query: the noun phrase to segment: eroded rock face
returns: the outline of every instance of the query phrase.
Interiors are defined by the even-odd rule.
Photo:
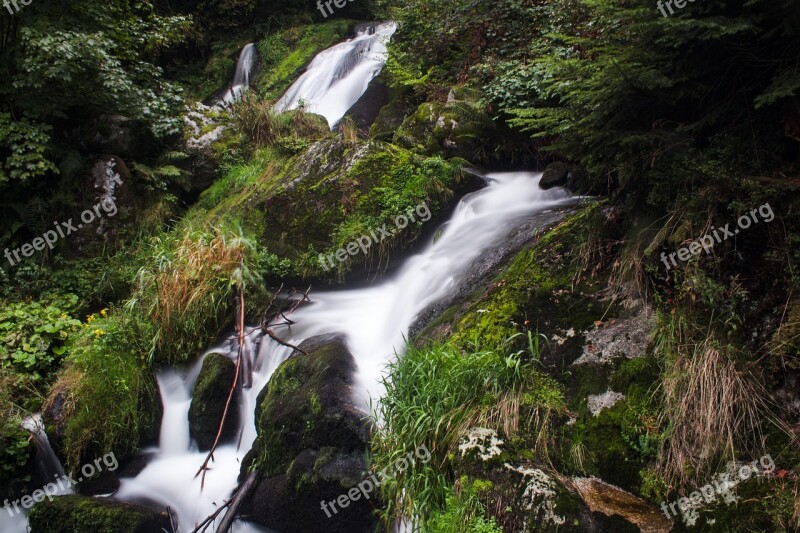
[[[34,506],[29,517],[31,533],[61,533],[67,531],[114,531],[136,533],[147,533],[172,530],[169,516],[165,513],[156,513],[144,507],[102,498],[94,498],[78,495],[55,497],[50,501],[46,500]]]
[[[211,448],[216,437],[223,414],[229,393],[235,374],[235,363],[226,357],[219,354],[210,354],[205,359],[192,395],[192,401],[189,412],[189,422],[192,435],[198,443],[200,451],[206,451]],[[236,404],[232,401],[221,438],[221,443],[228,442],[235,438],[238,426],[239,410]]]
[[[334,334],[314,337],[299,346],[307,355],[297,351],[281,365],[260,395],[256,416],[258,436],[253,448],[243,462],[241,477],[246,476],[252,465],[259,469],[261,479],[243,507],[243,514],[248,520],[279,531],[332,531],[353,532],[370,531],[375,523],[372,509],[378,506],[375,496],[353,498],[345,496],[346,505],[329,506],[327,512],[322,509],[321,502],[331,502],[357,489],[357,484],[364,479],[369,466],[366,460],[371,430],[366,414],[354,404],[352,396],[353,375],[357,367],[342,336]]]

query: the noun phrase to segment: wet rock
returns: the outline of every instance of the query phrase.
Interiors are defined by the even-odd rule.
[[[666,533],[672,529],[672,522],[660,511],[653,505],[613,485],[607,483],[595,477],[583,478],[576,477],[571,479],[561,478],[566,486],[578,492],[583,500],[593,513],[601,513],[607,516],[618,516],[622,517],[631,524],[635,524],[642,533]]]
[[[571,168],[567,163],[559,162],[549,164],[543,173],[540,183],[541,187],[546,190],[555,187],[565,187],[567,183],[567,179]]]
[[[357,485],[363,480],[369,466],[365,459],[369,446],[371,427],[364,412],[355,405],[352,396],[353,376],[357,366],[342,336],[334,334],[311,338],[299,346],[307,355],[296,352],[280,366],[259,397],[256,416],[258,436],[253,448],[243,462],[241,478],[245,477],[252,466],[258,468],[261,479],[243,507],[243,515],[249,520],[269,528],[284,531],[370,531],[375,524],[372,509],[377,506],[375,496],[359,492]],[[327,512],[321,508],[321,501],[330,502],[334,500],[343,502]]]
[[[31,533],[62,533],[66,531],[99,531],[113,533],[148,533],[172,530],[170,519],[166,512],[156,513],[144,507],[102,498],[94,498],[78,495],[70,495],[53,498],[52,501],[45,500],[33,507],[29,519]]]
[[[189,421],[191,433],[198,444],[200,451],[210,450],[216,437],[223,415],[231,386],[235,376],[235,362],[222,355],[213,353],[206,356],[192,394],[192,400],[189,412]],[[229,442],[236,437],[239,420],[239,410],[235,401],[231,402],[221,438],[221,442]]]
[[[592,364],[601,365],[608,364],[619,358],[625,358],[630,359],[642,356],[645,352],[652,332],[655,327],[655,316],[653,311],[648,305],[641,303],[627,304],[622,305],[633,306],[639,310],[632,317],[614,320],[607,324],[601,323],[593,330],[587,331],[585,335],[586,341],[582,355],[572,365]]]

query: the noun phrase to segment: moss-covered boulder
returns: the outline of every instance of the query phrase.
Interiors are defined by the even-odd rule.
[[[475,189],[476,182],[464,176],[461,170],[463,161],[446,161],[441,158],[425,158],[393,145],[375,141],[360,141],[341,135],[317,142],[288,160],[275,159],[270,152],[258,157],[238,176],[222,179],[204,193],[189,216],[203,223],[215,224],[238,219],[277,257],[288,261],[289,274],[305,279],[323,278],[343,280],[348,271],[360,274],[384,269],[421,235],[423,226],[446,208],[457,195]],[[324,258],[367,236],[371,240],[365,251],[356,248],[342,260]]]
[[[494,151],[489,145],[501,136],[490,116],[475,102],[455,100],[447,103],[430,102],[421,104],[414,113],[407,117],[396,131],[392,141],[401,147],[429,155],[439,155],[445,157],[459,157],[472,162],[481,163],[488,162],[490,154]]]
[[[33,507],[29,517],[31,533],[93,532],[100,533],[150,533],[160,531],[172,531],[169,516],[165,513],[156,513],[144,507],[102,498],[94,498],[78,495],[71,495],[53,498],[52,501],[45,500]]]
[[[189,412],[189,421],[191,433],[201,451],[208,451],[212,446],[219,429],[219,424],[222,419],[230,389],[234,379],[236,366],[233,361],[222,355],[213,353],[206,356],[192,394],[192,400]],[[238,428],[239,411],[234,403],[229,410],[223,430],[220,442],[224,443],[234,439]]]
[[[280,366],[260,396],[256,416],[258,436],[253,448],[243,463],[242,478],[253,468],[258,469],[260,480],[244,506],[243,513],[251,521],[279,531],[369,531],[374,524],[372,509],[378,505],[357,490],[368,469],[366,459],[371,429],[365,413],[355,405],[352,396],[353,375],[357,367],[341,335],[325,335],[307,340],[299,346],[307,355],[297,352]],[[336,503],[325,512],[320,502],[346,501],[340,508]]]
[[[549,189],[555,187],[563,187],[567,188],[573,192],[581,194],[592,192],[592,186],[588,173],[582,169],[566,163],[557,161],[548,165],[544,171],[539,185],[544,189]],[[597,193],[602,192],[598,189]]]

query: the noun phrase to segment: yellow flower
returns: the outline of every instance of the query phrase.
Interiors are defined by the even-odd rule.
[[[93,322],[96,318],[94,314],[87,316],[87,323],[89,323]]]
[[[109,309],[105,308],[101,310],[100,313],[102,317],[106,317]]]
[[[103,330],[99,329],[95,329],[94,332],[93,332],[96,337],[99,337],[105,334],[105,333]]]

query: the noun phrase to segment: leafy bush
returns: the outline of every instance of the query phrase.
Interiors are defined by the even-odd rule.
[[[7,368],[14,368],[18,371],[30,374],[36,380],[49,376],[56,368],[67,349],[67,342],[79,329],[81,322],[68,315],[75,307],[78,300],[77,296],[69,294],[48,302],[23,302],[5,303],[0,310],[0,366]]]

